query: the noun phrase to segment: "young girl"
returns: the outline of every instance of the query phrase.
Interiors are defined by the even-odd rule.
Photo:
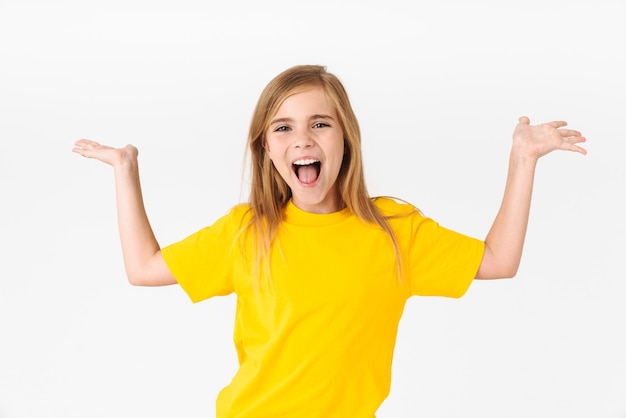
[[[249,203],[238,205],[216,222],[179,242],[160,249],[144,210],[138,174],[137,149],[130,145],[116,150],[85,139],[76,142],[75,153],[111,164],[115,174],[119,228],[126,271],[130,284],[148,286],[179,284],[194,302],[235,292],[237,298],[234,338],[240,366],[238,372],[217,398],[217,417],[335,417],[372,418],[390,389],[392,358],[398,325],[406,300],[413,295],[463,296],[473,279],[495,279],[515,276],[520,260],[528,219],[535,166],[540,157],[556,149],[587,153],[576,144],[586,141],[578,131],[565,129],[566,123],[558,121],[534,126],[523,116],[514,130],[507,182],[502,205],[484,242],[443,228],[410,205],[387,198],[371,198],[367,192],[363,174],[359,126],[342,83],[322,66],[295,66],[278,75],[265,87],[254,111],[248,141],[252,159],[252,183]]]

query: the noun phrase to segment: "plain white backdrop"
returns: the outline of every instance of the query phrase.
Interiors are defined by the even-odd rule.
[[[529,115],[532,124],[563,118],[587,137],[588,157],[572,153],[549,154],[539,162],[529,229],[521,269],[514,280],[474,283],[463,299],[419,298],[409,299],[398,335],[391,394],[377,415],[382,418],[520,417],[626,418],[626,344],[625,203],[626,31],[625,0],[499,2],[494,0],[423,2],[397,1],[183,1],[111,0],[105,2],[0,0],[0,418],[212,417],[216,395],[237,369],[232,340],[234,295],[193,305],[179,288],[134,288],[126,283],[117,233],[112,170],[103,164],[70,153],[74,140],[85,137],[115,146],[131,143],[138,147],[145,202],[152,225],[162,246],[177,240],[212,222],[248,195],[243,161],[248,124],[255,102],[268,80],[294,64],[324,64],[344,81],[362,126],[366,175],[371,195],[395,195],[411,202],[445,226],[481,238],[485,236],[498,209],[504,185],[511,134],[519,115]]]

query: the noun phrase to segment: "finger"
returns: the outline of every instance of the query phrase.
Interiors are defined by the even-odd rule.
[[[100,145],[98,142],[86,139],[81,139],[77,141],[76,140],[75,145],[78,147],[84,148],[88,147],[92,147],[92,148]]]
[[[520,124],[524,124],[529,125],[530,123],[530,119],[526,116],[520,116],[518,119],[518,120]]]
[[[562,137],[581,137],[581,132],[575,130],[567,129],[559,129],[558,131]]]
[[[72,152],[76,153],[84,157],[91,157],[90,153],[86,149],[79,147],[74,147],[72,150]]]
[[[106,148],[97,142],[86,139],[81,139],[75,142],[75,146],[72,151],[84,157],[90,158],[94,158],[97,151],[101,149]]]
[[[581,136],[572,136],[564,138],[560,148],[564,150],[567,150],[582,153],[580,154],[586,155],[587,151],[583,148],[577,145],[578,144],[586,142],[586,138]]]
[[[562,139],[568,143],[573,144],[586,142],[586,138],[581,136],[567,136],[569,137],[565,137]]]
[[[93,146],[89,144],[82,144],[80,145],[78,144],[71,150],[83,156],[91,156],[92,153],[93,155],[94,146]]]
[[[586,149],[576,145],[567,143],[564,143],[561,149],[565,150],[570,151],[581,153],[581,154],[586,155],[587,153]]]
[[[567,125],[567,122],[563,121],[551,121],[553,122],[549,122],[548,124],[555,128],[558,128],[563,127]]]

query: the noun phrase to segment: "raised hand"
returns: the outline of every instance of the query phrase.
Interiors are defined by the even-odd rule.
[[[576,144],[587,141],[578,131],[564,128],[568,123],[561,121],[555,121],[532,126],[528,117],[521,116],[513,134],[513,143],[510,157],[507,181],[501,207],[485,240],[485,252],[476,278],[485,279],[508,277],[513,277],[517,272],[521,258],[528,222],[536,163],[540,157],[556,150],[562,150],[578,152],[584,155],[587,151]]]
[[[578,152],[584,155],[587,153],[585,149],[577,145],[575,145],[586,141],[579,131],[564,128],[568,123],[564,121],[554,121],[536,125],[530,125],[529,117],[521,116],[513,134],[513,151],[520,152],[522,156],[537,159],[555,150],[562,150]]]
[[[132,161],[136,161],[138,154],[137,148],[131,145],[127,145],[122,148],[115,148],[99,144],[98,142],[86,139],[81,139],[75,142],[75,146],[72,151],[86,158],[93,158],[115,167],[126,162]]]
[[[150,286],[161,285],[167,285],[176,283],[162,257],[159,245],[155,237],[147,217],[142,198],[137,159],[138,149],[131,145],[120,148],[115,148],[102,145],[97,142],[85,139],[81,139],[76,142],[72,151],[86,158],[93,158],[108,164],[114,168],[118,222],[125,266],[129,282],[133,284]]]

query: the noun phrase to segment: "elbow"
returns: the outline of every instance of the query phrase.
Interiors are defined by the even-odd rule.
[[[125,269],[128,282],[130,285],[135,286],[147,287],[171,285],[178,283],[176,280],[164,264],[161,266],[156,266],[149,264],[144,264]]]
[[[476,276],[476,279],[483,280],[509,279],[511,279],[515,277],[517,273],[517,269],[497,269],[499,270],[487,271],[479,271]]]
[[[129,284],[133,286],[145,286],[144,282],[141,279],[141,278],[135,276],[127,275],[127,279]]]
[[[145,274],[142,274],[141,270],[133,270],[127,269],[126,272],[127,279],[129,284],[133,286],[148,286],[149,284],[145,276]]]
[[[495,273],[493,278],[498,279],[512,279],[517,275],[519,267],[519,263],[507,263],[501,266]]]
[[[511,260],[503,265],[502,268],[501,274],[502,274],[501,278],[506,279],[510,279],[515,278],[518,272],[521,260],[520,258],[516,258],[513,260]]]
[[[511,264],[505,263],[506,264],[496,266],[490,271],[485,273],[483,278],[488,279],[510,279],[514,278],[517,274],[519,265],[515,264]]]
[[[515,267],[513,268],[509,268],[502,270],[500,278],[503,279],[511,279],[515,277],[517,275],[518,269],[519,268]]]
[[[512,262],[498,263],[490,262],[484,259],[480,266],[476,276],[477,279],[489,280],[498,279],[510,279],[515,277],[518,273],[519,263],[510,263]]]
[[[521,260],[521,254],[517,253],[512,254],[509,252],[496,252],[486,244],[484,254],[477,274],[477,278],[482,279],[508,279],[513,278],[517,275]]]

